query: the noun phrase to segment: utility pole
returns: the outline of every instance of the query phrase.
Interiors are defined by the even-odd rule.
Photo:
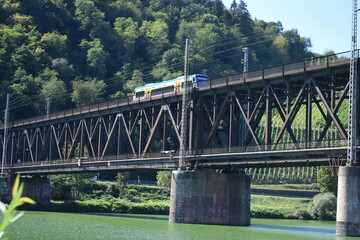
[[[51,98],[46,98],[46,116],[49,117],[50,113]]]
[[[8,92],[7,96],[5,113],[4,122],[4,128],[3,145],[2,159],[1,166],[1,174],[0,176],[3,177],[5,176],[5,163],[7,156],[7,144],[8,136],[7,138],[8,132],[8,127],[9,109],[10,95]]]
[[[189,39],[186,39],[185,51],[184,76],[184,83],[183,87],[182,104],[181,125],[181,140],[180,144],[179,161],[179,170],[183,170],[185,169],[185,165],[184,165],[186,158],[187,130],[187,123],[188,125],[187,117],[188,97],[189,93],[188,78],[188,66],[189,44]]]
[[[243,53],[244,51],[244,57],[242,62],[243,64],[243,77],[245,80],[245,76],[248,71],[248,63],[249,49],[248,47],[243,47],[245,48],[242,48]]]
[[[356,112],[357,104],[356,105],[357,97],[357,60],[358,56],[356,55],[357,47],[357,13],[360,9],[357,8],[357,0],[353,0],[353,6],[352,4],[353,9],[352,16],[352,37],[351,52],[350,67],[350,71],[349,82],[350,80],[349,89],[349,99],[348,122],[348,135],[347,158],[347,165],[352,166],[357,165],[357,148],[356,144],[357,130],[357,110]]]
[[[247,47],[242,48],[242,50],[244,53],[244,57],[242,62],[243,64],[243,79],[247,78],[246,77],[246,73],[248,72],[248,67],[249,63],[248,59],[249,53],[249,48]],[[245,143],[247,134],[246,134],[248,130],[247,128],[246,121],[247,120],[243,119],[243,127],[242,142]],[[243,107],[248,108],[248,106],[246,105]]]

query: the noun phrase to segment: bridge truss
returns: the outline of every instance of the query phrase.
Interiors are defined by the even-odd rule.
[[[226,77],[211,80],[211,84],[207,87],[192,91],[188,114],[187,166],[191,168],[200,167],[216,167],[228,165],[245,166],[253,163],[257,166],[265,166],[273,161],[282,164],[289,162],[293,164],[319,164],[333,157],[342,157],[346,152],[346,122],[338,113],[347,108],[349,85],[349,59],[335,55]],[[181,137],[181,95],[165,95],[158,98],[138,101],[128,98],[26,120],[13,122],[9,130],[8,151],[6,166],[14,171],[28,167],[37,166],[36,171],[42,168],[51,169],[61,172],[64,164],[73,164],[72,171],[81,170],[81,165],[91,161],[110,170],[116,161],[118,166],[122,164],[126,167],[144,165],[151,168],[176,167]],[[314,126],[314,114],[317,111],[321,117],[321,125]],[[299,129],[298,122],[305,123]]]

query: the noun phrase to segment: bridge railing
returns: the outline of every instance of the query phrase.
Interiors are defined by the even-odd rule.
[[[223,77],[211,79],[210,88],[214,88],[256,81],[267,79],[282,77],[282,76],[296,74],[323,69],[349,64],[351,55],[351,52],[347,51],[349,52],[344,52],[330,55],[312,58],[297,62],[276,66],[271,67],[239,74]],[[359,50],[356,51],[356,56],[359,56]]]

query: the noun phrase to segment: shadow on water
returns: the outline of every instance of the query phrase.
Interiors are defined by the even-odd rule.
[[[303,227],[285,226],[264,225],[263,225],[251,225],[251,227],[258,228],[274,229],[285,230],[299,231],[314,232],[328,233],[335,234],[335,230],[329,229],[311,228]]]
[[[82,215],[86,215],[101,216],[116,217],[127,218],[138,219],[151,220],[168,221],[168,218],[159,217],[141,216],[124,215],[116,214],[109,214],[103,213],[105,214],[100,213],[96,213],[86,214],[82,213]]]

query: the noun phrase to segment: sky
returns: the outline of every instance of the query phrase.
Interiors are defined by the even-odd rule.
[[[281,21],[285,30],[298,29],[300,36],[310,38],[312,45],[311,51],[322,54],[332,49],[335,53],[350,51],[351,45],[352,0],[275,0],[271,1],[267,0],[244,0],[253,19],[259,19],[268,22],[272,21],[276,22]],[[223,0],[224,4],[229,8],[233,0]],[[358,18],[360,21],[360,13]],[[235,0],[239,3],[241,1]],[[360,34],[358,29],[358,36]]]

